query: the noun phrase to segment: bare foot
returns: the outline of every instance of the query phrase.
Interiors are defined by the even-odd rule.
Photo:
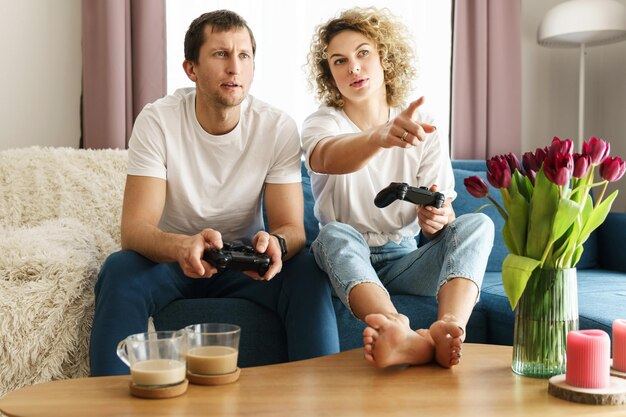
[[[408,317],[400,314],[389,315],[377,314],[370,314],[365,317],[365,321],[368,325],[363,334],[365,358],[379,368],[400,364],[416,365],[431,362],[435,353],[434,344],[424,333],[416,332],[410,329]]]
[[[365,359],[370,362],[375,363],[374,358],[372,353],[374,348],[374,342],[379,335],[377,330],[376,330],[371,327],[366,327],[363,332],[363,341],[364,347]]]
[[[454,317],[448,317],[444,316],[444,318],[433,323],[429,329],[429,333],[435,345],[435,358],[438,364],[445,368],[449,368],[460,363],[461,353],[464,331]]]

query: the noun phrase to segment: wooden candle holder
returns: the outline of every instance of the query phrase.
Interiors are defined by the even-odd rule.
[[[626,404],[626,381],[617,377],[611,376],[609,379],[609,383],[608,387],[595,389],[591,388],[582,388],[569,385],[566,381],[565,374],[553,376],[549,379],[548,392],[555,397],[574,402],[586,404],[601,405],[621,405]]]

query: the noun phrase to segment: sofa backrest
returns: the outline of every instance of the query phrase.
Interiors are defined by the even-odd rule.
[[[457,216],[474,212],[490,201],[486,199],[478,199],[470,195],[466,190],[464,184],[464,179],[475,175],[481,177],[486,183],[486,165],[484,160],[453,160],[452,164],[455,180],[455,189],[458,195],[453,204]],[[494,245],[486,269],[489,272],[501,271],[502,263],[508,252],[503,240],[502,233],[504,221],[494,206],[490,205],[480,210],[494,221],[495,228]],[[307,248],[312,243],[319,231],[318,223],[314,215],[314,201],[311,190],[309,174],[303,164],[301,169],[302,175],[302,182],[305,204],[305,229],[307,237]],[[581,269],[597,267],[597,234],[593,233],[585,244],[583,255],[577,267]],[[501,193],[489,185],[490,195],[502,204]],[[418,236],[418,242],[423,245],[424,241],[420,241]]]
[[[464,179],[471,176],[478,176],[488,183],[486,176],[486,165],[484,160],[454,160],[452,163],[455,181],[455,190],[457,193],[457,197],[453,203],[454,210],[457,217],[466,214],[474,212],[486,204],[490,204],[489,199],[477,199],[467,192],[464,185]],[[492,204],[479,211],[490,217],[495,225],[494,244],[488,262],[486,270],[489,272],[494,271],[501,271],[502,262],[508,254],[502,235],[502,230],[504,221],[496,209]],[[499,190],[493,188],[489,185],[491,196],[502,205],[502,199]]]

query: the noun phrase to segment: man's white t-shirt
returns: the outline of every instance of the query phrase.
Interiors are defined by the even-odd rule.
[[[285,113],[251,96],[247,97],[241,105],[240,122],[231,132],[218,136],[211,135],[200,126],[195,113],[195,88],[185,88],[145,106],[136,120],[129,143],[129,175],[154,177],[166,180],[166,200],[159,226],[164,231],[194,235],[206,227],[220,231],[224,241],[251,237],[264,226],[262,216],[262,192],[265,183],[283,184],[301,182],[301,151],[299,134],[294,120]]]
[[[455,199],[454,178],[448,151],[448,144],[438,136],[437,132],[427,135],[425,141],[412,148],[406,149],[395,147],[383,150],[370,160],[366,166],[353,173],[341,175],[317,174],[310,169],[309,160],[311,153],[320,140],[341,134],[356,133],[361,131],[348,117],[343,110],[323,105],[305,120],[302,132],[303,146],[311,179],[312,192],[315,198],[315,215],[322,226],[333,221],[349,224],[363,235],[369,246],[382,246],[391,240],[397,243],[404,237],[417,235],[420,230],[417,220],[416,206],[409,202],[397,201],[382,209],[374,206],[374,199],[377,193],[392,182],[404,182],[414,187],[423,186],[430,188],[434,183],[447,198]],[[422,122],[432,124],[432,118],[418,110],[417,119]],[[390,119],[394,118],[402,111],[398,107],[390,110]]]

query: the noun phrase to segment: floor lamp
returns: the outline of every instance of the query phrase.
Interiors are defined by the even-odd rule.
[[[618,42],[626,39],[626,7],[618,0],[568,0],[554,7],[547,12],[539,26],[537,34],[538,44],[549,47],[566,48],[580,47],[579,64],[579,92],[578,137],[577,150],[581,152],[584,139],[584,106],[585,84],[585,48],[588,47]]]

